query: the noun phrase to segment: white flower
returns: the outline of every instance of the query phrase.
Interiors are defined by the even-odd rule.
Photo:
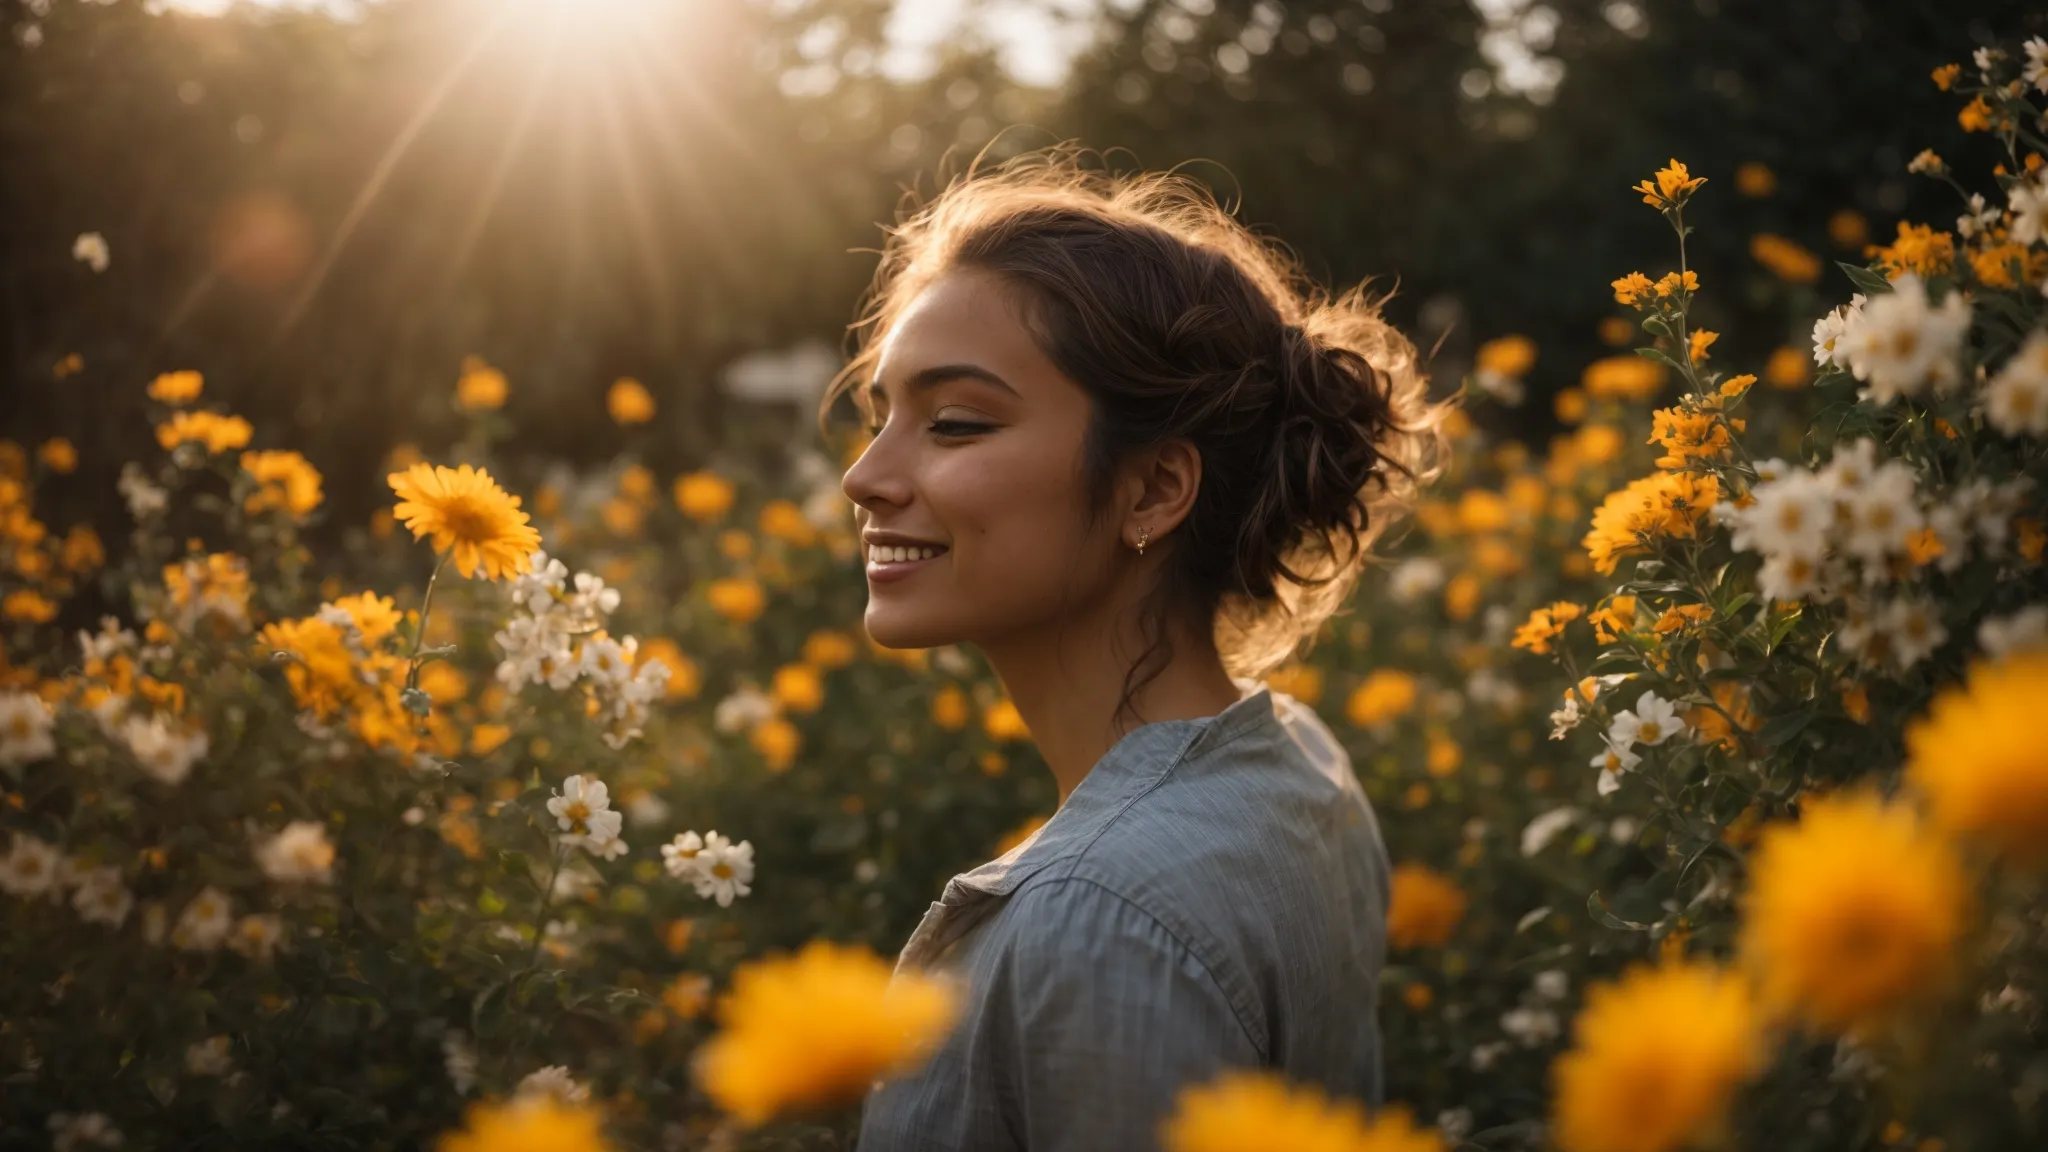
[[[1559,969],[1551,969],[1537,974],[1532,981],[1532,990],[1537,997],[1552,1001],[1563,1001],[1569,993],[1570,979],[1567,973]]]
[[[1398,602],[1411,603],[1431,594],[1445,582],[1445,571],[1442,564],[1433,559],[1424,557],[1405,560],[1395,567],[1389,579],[1389,588],[1392,595]]]
[[[117,483],[117,488],[126,501],[132,516],[138,520],[143,520],[163,510],[168,505],[168,492],[150,481],[138,464],[131,461],[125,463]]]
[[[515,1098],[527,1099],[551,1097],[564,1104],[580,1104],[589,1100],[589,1088],[573,1079],[565,1065],[545,1066],[529,1074],[521,1080],[515,1089]]]
[[[95,273],[105,272],[110,263],[110,247],[102,234],[95,231],[80,234],[75,238],[72,250],[73,259],[86,263]]]
[[[138,641],[135,633],[122,627],[114,616],[102,616],[100,632],[96,634],[80,629],[77,634],[82,660],[86,662],[105,661],[115,656],[135,651]]]
[[[1822,590],[1821,565],[1813,559],[1792,553],[1782,553],[1767,557],[1757,574],[1759,593],[1773,600],[1784,601],[1795,601],[1814,596]]]
[[[102,923],[118,929],[132,908],[135,899],[123,882],[120,867],[104,866],[82,873],[72,903],[80,918],[91,923]]]
[[[106,1115],[97,1112],[78,1115],[65,1112],[55,1112],[48,1117],[47,1125],[52,1134],[52,1152],[78,1152],[89,1147],[119,1148],[125,1143],[123,1135]]]
[[[1579,810],[1571,807],[1559,807],[1538,815],[1525,826],[1520,838],[1520,851],[1526,857],[1532,857],[1544,850],[1560,832],[1570,827],[1579,816]]]
[[[0,889],[12,895],[27,898],[43,895],[59,882],[61,857],[56,848],[33,836],[15,833],[9,854],[0,860]]]
[[[1863,485],[1843,491],[1841,506],[1848,512],[1843,543],[1844,550],[1859,557],[1868,565],[1882,569],[1891,556],[1906,552],[1910,538],[1924,526],[1915,474],[1910,467],[1896,460],[1880,465]]]
[[[1635,710],[1618,712],[1608,734],[1608,743],[1616,750],[1625,751],[1638,743],[1649,746],[1662,744],[1683,727],[1672,702],[1657,696],[1654,691],[1645,691],[1639,698]]]
[[[1867,482],[1878,466],[1876,442],[1869,438],[1862,438],[1845,445],[1837,445],[1828,463],[1819,474],[1821,479],[1838,498],[1844,498]]]
[[[585,640],[579,653],[581,673],[595,682],[600,691],[632,677],[633,670],[633,650],[608,637]],[[626,644],[635,644],[631,637]]]
[[[668,803],[650,789],[640,788],[631,793],[625,802],[625,810],[637,826],[644,825],[650,826],[664,824],[672,813]]]
[[[2023,433],[2037,437],[2048,437],[2048,331],[2032,331],[2022,346],[1986,385],[1983,401],[1986,420],[2006,436],[2018,436]],[[2043,191],[2044,205],[2048,205],[2048,191]]]
[[[121,736],[142,769],[149,775],[165,784],[176,785],[186,778],[193,764],[206,754],[209,744],[208,735],[202,730],[183,731],[161,715],[153,714],[147,717],[131,716],[122,724]]]
[[[1903,396],[1919,395],[1930,383],[1938,391],[1948,391],[1960,381],[1957,362],[1961,344],[1969,329],[1970,306],[1959,291],[1951,291],[1938,307],[1933,305],[1919,276],[1906,272],[1895,281],[1893,290],[1867,303],[1861,318],[1836,346],[1837,359],[1844,357],[1856,378],[1869,384],[1864,394],[1876,404],[1888,404]]]
[[[2041,92],[2048,93],[2048,41],[2036,35],[2022,45],[2027,60],[2022,69],[2021,79]]]
[[[326,883],[330,881],[335,849],[328,839],[323,825],[314,821],[292,821],[280,832],[255,848],[255,859],[261,869],[272,880],[289,883],[313,882]]]
[[[187,951],[210,951],[218,947],[226,937],[232,925],[231,904],[228,896],[211,885],[199,892],[183,910],[171,932],[170,939],[173,946]]]
[[[735,897],[750,895],[749,885],[754,875],[753,848],[750,842],[743,841],[735,844],[715,831],[705,833],[705,846],[698,858],[697,872],[693,880],[698,896],[716,899],[721,907],[729,907]]]
[[[217,1035],[189,1045],[184,1056],[187,1073],[194,1076],[225,1077],[233,1068],[232,1041],[228,1035]]]
[[[1851,301],[1816,321],[1813,331],[1814,357],[1816,364],[1821,367],[1835,366],[1848,367],[1841,355],[1841,340],[1861,322],[1866,297],[1861,292],[1853,295]]]
[[[1948,633],[1941,620],[1938,606],[1931,600],[1920,597],[1901,597],[1887,606],[1882,625],[1891,638],[1892,656],[1901,670],[1909,668],[1929,656],[1946,641]]]
[[[1833,495],[1828,485],[1815,475],[1802,469],[1788,473],[1779,479],[1759,484],[1751,490],[1755,502],[1739,513],[1739,528],[1731,542],[1739,549],[1759,551],[1767,556],[1794,555],[1818,561],[1826,549],[1827,530],[1834,518]]]
[[[1462,1143],[1465,1137],[1471,1133],[1476,1121],[1470,1108],[1460,1107],[1441,1111],[1436,1120],[1436,1126],[1446,1140],[1455,1145]]]
[[[230,949],[250,959],[268,961],[282,940],[284,926],[280,917],[269,914],[244,915],[235,925],[227,942]]]
[[[2008,207],[2012,214],[2009,234],[2011,241],[2024,245],[2032,245],[2048,233],[2048,177],[2034,180],[2022,180],[2014,184],[2008,194]]]
[[[1560,1020],[1555,1012],[1542,1008],[1517,1007],[1503,1014],[1500,1021],[1501,1030],[1527,1048],[1537,1047],[1556,1039],[1560,1030]]]
[[[773,717],[777,709],[772,699],[751,685],[745,685],[720,701],[714,709],[714,726],[719,732],[729,734],[753,727]]]
[[[550,558],[544,550],[536,550],[529,555],[528,571],[513,578],[509,586],[509,594],[514,603],[525,607],[534,615],[542,615],[555,606],[555,594],[563,589],[568,576],[568,568],[558,559]]]
[[[52,755],[56,749],[52,733],[54,715],[46,703],[36,695],[16,690],[0,691],[0,765],[13,766],[40,760]]]
[[[476,1083],[478,1071],[478,1056],[463,1034],[451,1032],[442,1037],[442,1048],[444,1059],[444,1069],[458,1095],[467,1095]]]
[[[505,628],[495,634],[494,641],[506,654],[496,670],[496,678],[511,692],[518,692],[530,683],[546,683],[557,691],[573,685],[581,667],[571,653],[569,633],[559,612],[542,616],[516,617],[507,621]]]
[[[1590,762],[1590,766],[1600,769],[1596,787],[1599,795],[1610,795],[1619,789],[1619,775],[1639,764],[1641,758],[1626,746],[1617,744],[1610,738],[1601,752],[1595,755]]]
[[[568,598],[566,607],[570,614],[573,628],[579,630],[594,628],[603,623],[604,619],[618,608],[621,597],[616,589],[608,588],[602,579],[593,573],[579,572],[573,578],[575,592]]]
[[[1979,72],[1980,80],[1986,84],[1992,83],[1992,73],[1996,63],[2006,57],[2002,49],[1990,47],[1979,47],[1972,53],[1972,60]]]
[[[2002,658],[2022,650],[2048,647],[2048,604],[2034,604],[2008,616],[1988,618],[1979,625],[1978,642],[1987,654],[1995,658]]]
[[[1511,1045],[1505,1041],[1497,1041],[1473,1046],[1469,1056],[1470,1065],[1476,1071],[1486,1072],[1503,1055],[1507,1054],[1511,1049]]]
[[[671,876],[680,879],[688,879],[694,882],[702,867],[703,838],[693,831],[677,834],[669,843],[662,845],[661,850],[665,867]]]
[[[547,802],[548,811],[557,818],[559,827],[567,833],[559,839],[566,846],[580,846],[603,858],[610,859],[626,852],[625,846],[619,838],[623,823],[622,814],[609,808],[608,786],[593,776],[572,775],[564,780],[561,791]]]
[[[1966,212],[1957,218],[1957,233],[1965,239],[1969,239],[1998,223],[2002,215],[1998,208],[1988,207],[1983,193],[1972,193],[1968,198]]]

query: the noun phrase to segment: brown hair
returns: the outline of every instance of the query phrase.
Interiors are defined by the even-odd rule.
[[[972,268],[992,273],[1014,288],[1020,316],[1050,360],[1088,392],[1094,412],[1083,456],[1087,489],[1103,497],[1119,462],[1131,451],[1183,438],[1200,451],[1203,472],[1196,501],[1170,540],[1167,570],[1142,612],[1147,648],[1127,674],[1118,712],[1172,657],[1163,624],[1175,610],[1212,620],[1219,652],[1232,675],[1260,676],[1305,646],[1353,588],[1371,543],[1407,510],[1419,485],[1434,475],[1441,454],[1443,405],[1431,405],[1414,345],[1379,314],[1386,297],[1367,298],[1363,284],[1334,297],[1308,279],[1290,253],[1247,229],[1193,180],[1171,173],[1116,175],[1083,168],[1084,150],[1062,145],[958,176],[927,204],[908,209],[889,237],[855,332],[856,351],[820,403],[821,426],[837,398],[873,375],[885,335],[920,291],[951,269]]]

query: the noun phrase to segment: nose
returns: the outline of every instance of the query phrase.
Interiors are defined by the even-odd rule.
[[[860,509],[870,514],[890,506],[901,508],[910,502],[912,489],[907,468],[896,451],[890,432],[886,428],[872,439],[842,478],[842,492]]]

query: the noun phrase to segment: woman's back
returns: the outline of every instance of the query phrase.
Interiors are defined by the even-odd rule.
[[[879,1088],[870,1098],[860,1146],[865,1152],[894,1149],[1149,1149],[1179,1090],[1231,1067],[1263,1067],[1377,1104],[1381,1083],[1375,988],[1383,954],[1388,867],[1375,819],[1342,752],[1312,711],[1289,698],[1258,688],[1215,717],[1144,724],[1114,745],[1038,835],[1003,858],[954,879],[905,947],[902,964],[954,973],[968,985],[961,1024],[920,1073]]]

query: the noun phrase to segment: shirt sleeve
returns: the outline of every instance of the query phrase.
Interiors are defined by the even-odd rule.
[[[1136,905],[1091,880],[1065,879],[1029,889],[1018,897],[1032,906],[1013,909],[1009,922],[1022,928],[1008,950],[1007,1005],[1016,1057],[1002,1077],[1007,1124],[1027,1152],[1129,1152],[1157,1148],[1159,1125],[1172,1113],[1178,1092],[1230,1069],[1262,1062],[1252,1038],[1210,969],[1164,924]]]

